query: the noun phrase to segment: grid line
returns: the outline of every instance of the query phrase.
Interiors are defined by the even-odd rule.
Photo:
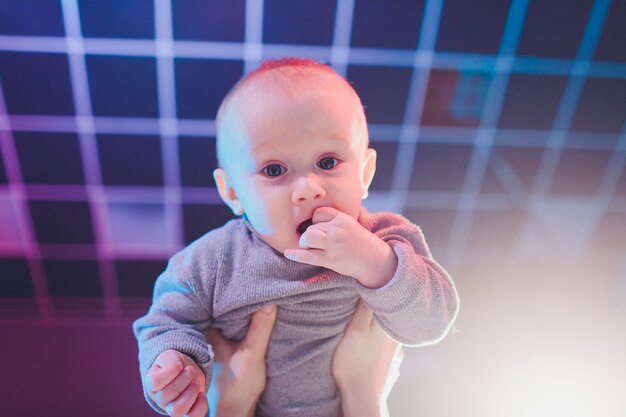
[[[612,205],[614,197],[614,193],[618,185],[619,180],[622,174],[626,172],[626,122],[624,127],[610,159],[593,202],[593,208],[590,214],[591,218],[587,224],[582,227],[577,245],[577,255],[580,257],[590,250],[593,234],[598,228],[602,219]]]
[[[246,0],[245,5],[245,41],[243,51],[243,55],[238,58],[244,60],[244,73],[248,73],[258,65],[263,55],[263,49],[264,47],[262,43],[263,31],[264,5],[263,0]]]
[[[158,135],[161,131],[160,119],[151,118],[112,117],[93,116],[93,129],[95,134],[154,135]],[[56,132],[79,133],[75,116],[55,116],[11,115],[5,118],[10,125],[10,129],[6,127],[0,127],[0,130],[5,130],[31,132]],[[477,128],[428,126],[420,126],[420,142],[427,143],[460,144],[473,144]],[[548,147],[556,145],[527,136],[530,134],[547,139],[553,130],[523,130],[498,128],[498,137],[495,142],[501,147]],[[619,140],[620,134],[596,132],[573,132],[568,132],[569,140],[565,147],[573,149],[612,149]],[[179,135],[192,136],[215,136],[214,120],[204,119],[177,119],[176,128]],[[396,142],[400,134],[402,125],[386,125],[373,123],[368,125],[371,135],[376,137],[376,141]]]
[[[565,143],[569,130],[583,87],[589,66],[589,62],[593,56],[610,6],[611,0],[595,0],[576,58],[576,63],[573,67],[562,97],[552,129],[531,190],[532,194],[539,203],[532,204],[522,233],[519,238],[517,253],[522,257],[532,251],[532,234],[534,230],[533,223],[539,218],[538,213],[545,204],[546,198],[538,198],[546,195],[555,175],[562,152],[566,147]]]
[[[278,57],[288,55],[302,55],[331,60],[334,47],[278,44],[265,45],[252,41],[243,43],[227,42],[192,41],[172,40],[173,49],[172,56],[176,58],[198,58],[220,60],[249,60],[258,64],[261,58]],[[407,50],[354,47],[350,46],[348,64],[432,69],[453,69],[493,71],[497,64],[497,57],[493,55],[465,53],[455,53],[430,50],[432,60],[415,61],[415,51]],[[155,57],[157,53],[157,45],[155,40],[107,39],[82,38],[82,43],[86,55]],[[70,53],[65,38],[24,37],[0,35],[0,51],[52,53]],[[522,74],[561,75],[570,75],[579,60],[517,56],[510,72]],[[589,60],[587,74],[599,78],[626,78],[626,63],[595,61]],[[260,20],[257,15],[250,20]],[[255,28],[263,23],[259,23],[250,27]],[[254,4],[260,0],[248,0]],[[256,34],[254,39],[262,35]]]
[[[398,148],[396,156],[396,164],[394,169],[390,196],[386,210],[405,213],[408,194],[418,140],[420,127],[418,122],[421,118],[426,98],[426,93],[430,72],[422,71],[414,65],[422,65],[427,61],[432,61],[432,53],[434,49],[444,0],[426,0],[418,47],[413,56],[414,67],[403,117],[404,122],[401,128]]]
[[[348,64],[350,57],[350,38],[352,31],[352,19],[354,12],[354,6],[355,0],[337,0],[337,4],[335,18],[335,24],[333,36],[333,42],[330,62],[337,72],[344,77],[346,77]]]
[[[184,240],[183,230],[184,230],[181,202],[179,155],[177,143],[178,131],[176,105],[174,65],[173,57],[171,4],[170,0],[155,0],[154,4],[157,51],[157,72],[159,116],[159,129],[161,145],[162,163],[164,175],[164,206],[166,235],[174,238],[176,247],[182,248]]]
[[[41,252],[37,244],[34,227],[30,221],[31,217],[30,210],[20,167],[18,163],[17,153],[11,129],[10,122],[6,116],[7,112],[1,80],[0,81],[0,118],[2,126],[8,128],[0,130],[0,150],[3,158],[3,162],[10,183],[8,187],[9,197],[15,204],[19,230],[25,244],[23,248],[27,257],[27,265],[39,315],[44,323],[49,323],[49,316],[45,313],[52,310],[52,303],[48,293],[48,285],[42,262]]]
[[[496,61],[496,72],[491,81],[471,156],[459,203],[458,210],[452,229],[449,248],[447,252],[447,260],[454,266],[458,266],[462,258],[470,231],[480,189],[491,153],[496,129],[509,80],[510,72],[521,34],[528,5],[527,0],[513,0],[510,6],[498,57]]]
[[[84,187],[69,185],[26,185],[22,187],[29,201],[76,201],[80,202],[97,201],[112,203],[126,203],[155,204],[163,202],[164,191],[160,189],[113,186],[104,186],[106,197],[92,198],[84,192]],[[406,209],[434,207],[452,209],[458,209],[459,192],[419,191],[409,191],[407,194]],[[189,203],[215,205],[221,205],[221,200],[215,188],[193,187],[183,187],[182,192],[182,203]],[[529,196],[527,200],[534,204],[538,204],[542,201],[547,201],[557,204],[563,204],[567,203],[588,205],[598,197],[556,195],[548,197]],[[499,201],[498,206],[503,208],[510,207],[511,201],[511,195],[504,193],[495,193],[481,192],[477,194],[477,209],[489,209],[494,206],[489,201]],[[626,212],[623,202],[626,197],[613,196],[608,207],[613,212]],[[616,162],[611,161],[608,166],[607,175],[619,175],[619,165],[613,167],[619,160],[619,155],[622,151],[623,143],[621,143],[613,158],[618,158]],[[389,192],[372,190],[370,196],[382,200],[387,198]],[[0,192],[0,201],[10,201],[15,197],[7,193]],[[614,187],[614,183],[618,178],[607,181]],[[600,190],[610,189],[603,185]]]
[[[76,109],[76,122],[84,172],[86,177],[86,190],[89,196],[88,204],[91,215],[91,221],[96,241],[95,248],[97,256],[102,294],[107,320],[117,320],[121,315],[121,305],[118,290],[116,272],[113,263],[113,253],[105,198],[102,188],[101,168],[99,161],[92,112],[84,48],[82,42],[82,31],[77,0],[62,0],[62,13],[69,54],[69,70],[73,96]]]

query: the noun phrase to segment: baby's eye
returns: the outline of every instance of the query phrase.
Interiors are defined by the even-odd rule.
[[[338,164],[338,160],[336,158],[328,157],[323,157],[318,163],[318,167],[324,170],[329,170],[333,168]]]
[[[276,177],[281,175],[285,172],[285,168],[280,165],[276,164],[271,164],[264,168],[263,167],[263,172],[269,177]]]

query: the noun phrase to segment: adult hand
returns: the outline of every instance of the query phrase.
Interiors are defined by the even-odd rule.
[[[357,309],[333,355],[332,366],[332,373],[341,393],[343,417],[361,416],[384,417],[388,416],[387,399],[391,389],[399,377],[399,368],[404,356],[401,346],[387,336],[374,319],[372,313],[365,305],[363,301],[359,301]]]
[[[332,373],[341,393],[343,417],[388,417],[387,397],[399,374],[399,368],[403,358],[403,353],[399,345],[385,334],[374,320],[371,312],[361,301],[334,353],[332,364]],[[214,360],[220,370],[214,371],[211,389],[216,389],[216,403],[211,405],[215,416],[252,417],[259,397],[265,387],[266,377],[265,355],[271,332],[276,316],[276,307],[269,311],[260,310],[253,314],[252,321],[245,339],[238,343],[227,342],[218,331],[212,330],[208,336],[215,354]]]
[[[211,388],[216,393],[210,392],[212,416],[219,417],[252,417],[258,400],[266,385],[266,366],[265,355],[277,312],[277,306],[267,306],[252,315],[250,326],[244,339],[237,343],[229,342],[215,329],[211,329],[208,335],[208,340],[214,350],[214,367]],[[214,397],[217,402],[213,404]]]

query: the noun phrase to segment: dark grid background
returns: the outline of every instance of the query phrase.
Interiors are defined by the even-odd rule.
[[[243,73],[256,67],[261,59],[298,55],[327,61],[352,82],[366,107],[371,140],[379,155],[378,169],[366,207],[401,213],[421,225],[437,259],[454,275],[460,289],[467,289],[468,318],[472,310],[472,291],[490,285],[509,285],[532,276],[549,277],[565,285],[591,279],[626,304],[626,2],[605,0],[498,1],[484,0],[375,1],[367,0],[222,0],[88,1],[0,0],[0,312],[3,323],[96,324],[123,328],[147,307],[154,279],[170,255],[209,229],[222,225],[232,215],[220,201],[210,175],[214,167],[214,117],[221,98]]]

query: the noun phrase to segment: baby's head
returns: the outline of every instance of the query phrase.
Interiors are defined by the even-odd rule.
[[[358,219],[362,198],[366,198],[368,188],[375,172],[376,152],[368,146],[369,141],[363,107],[356,93],[349,83],[328,66],[306,59],[283,59],[275,61],[267,61],[236,84],[221,104],[216,121],[219,168],[214,171],[214,177],[221,197],[237,216],[245,214],[249,222],[267,243],[277,251],[297,248],[299,238],[309,223],[316,208],[331,207]]]

